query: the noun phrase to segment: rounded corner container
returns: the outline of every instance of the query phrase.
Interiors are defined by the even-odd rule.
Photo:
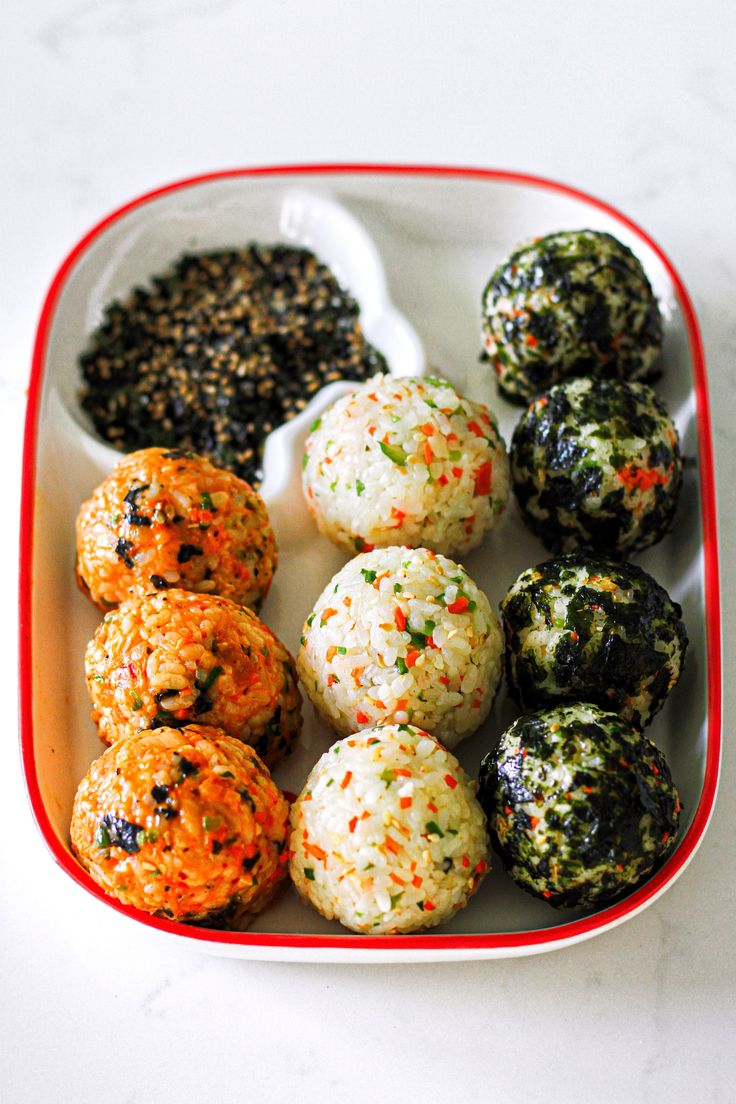
[[[663,894],[692,859],[712,815],[719,774],[721,725],[721,654],[716,509],[706,369],[697,320],[684,285],[667,256],[640,227],[612,207],[572,187],[534,176],[495,170],[430,166],[305,165],[225,171],[182,180],[136,198],[101,221],[71,251],[55,275],[39,318],[28,397],[23,466],[20,556],[20,740],[25,779],[35,819],[54,861],[103,909],[110,909],[172,941],[242,958],[354,962],[440,961],[505,957],[554,950],[597,935],[636,915]],[[422,935],[354,936],[300,904],[291,886],[244,932],[184,926],[137,911],[105,896],[76,862],[69,847],[68,826],[76,786],[101,748],[88,713],[81,658],[99,616],[74,586],[74,522],[80,503],[113,465],[116,454],[91,434],[77,408],[77,358],[107,302],[164,268],[182,251],[267,240],[293,240],[313,248],[358,298],[365,331],[397,374],[444,373],[466,393],[493,405],[507,441],[520,411],[497,397],[489,368],[479,365],[481,290],[496,265],[519,241],[557,229],[607,229],[631,247],[641,260],[662,306],[665,323],[664,373],[658,389],[674,415],[689,462],[674,531],[639,560],[682,605],[691,642],[684,676],[648,732],[666,753],[686,809],[678,846],[651,876],[620,902],[587,913],[560,913],[525,895],[505,877],[498,862],[474,898],[447,926]],[[344,558],[315,532],[302,501],[297,465],[311,416],[344,387],[318,394],[311,409],[268,439],[263,488],[281,549],[279,570],[261,616],[294,651],[301,621]],[[546,556],[511,507],[508,519],[465,564],[496,604],[520,570]],[[275,778],[285,788],[297,792],[316,758],[332,741],[306,708],[302,747]],[[482,730],[456,750],[470,775],[513,714],[502,694]]]

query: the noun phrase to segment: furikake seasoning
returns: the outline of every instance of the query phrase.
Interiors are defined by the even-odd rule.
[[[168,271],[151,279],[150,288],[138,287],[123,301],[112,301],[79,360],[83,380],[81,404],[101,436],[123,452],[149,446],[192,448],[254,484],[260,483],[263,445],[267,433],[304,409],[313,395],[325,384],[343,378],[362,380],[387,369],[384,357],[365,341],[360,325],[358,304],[338,283],[332,272],[309,251],[291,246],[251,244],[244,248],[185,255]]]

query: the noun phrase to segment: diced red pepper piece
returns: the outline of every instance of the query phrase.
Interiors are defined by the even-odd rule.
[[[463,613],[468,607],[469,603],[467,597],[461,596],[454,601],[448,604],[446,609],[451,613]]]
[[[481,465],[475,475],[475,495],[485,497],[490,494],[491,486],[492,466],[490,460]]]

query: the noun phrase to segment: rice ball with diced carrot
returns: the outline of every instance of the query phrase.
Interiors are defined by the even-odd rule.
[[[500,623],[487,598],[460,565],[445,557],[423,548],[390,547],[358,555],[342,568],[325,588],[303,628],[297,666],[302,685],[321,718],[342,736],[387,722],[418,724],[450,748],[474,732],[488,715],[501,676],[503,639]]]
[[[379,375],[338,401],[314,424],[305,445],[303,461],[303,485],[309,509],[323,534],[350,553],[399,544],[427,548],[451,556],[460,556],[477,546],[498,521],[506,505],[510,488],[508,458],[494,415],[486,406],[463,398],[449,382],[436,378],[400,378]]]
[[[435,926],[451,918],[468,901],[488,870],[488,836],[485,818],[471,783],[453,755],[423,730],[407,725],[388,725],[358,733],[335,744],[319,759],[291,810],[290,873],[300,896],[328,919],[335,919],[356,932],[374,934],[406,933]]]

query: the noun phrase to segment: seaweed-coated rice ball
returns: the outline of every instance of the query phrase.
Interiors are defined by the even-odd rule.
[[[532,403],[514,430],[510,454],[513,487],[526,523],[550,550],[568,552],[583,548],[621,555],[651,546],[668,533],[677,505],[682,479],[682,461],[677,430],[666,408],[647,384],[582,378],[557,384]]]
[[[290,865],[291,877],[301,897],[329,919],[336,919],[355,932],[379,934],[406,933],[441,924],[463,907],[488,871],[488,837],[485,819],[473,787],[455,758],[426,733],[410,725],[388,725],[363,732],[336,743],[319,759],[291,810]]]
[[[203,921],[215,925],[236,925],[243,914],[259,912],[269,901],[288,870],[288,804],[252,748],[209,726],[191,725],[182,730],[164,727],[119,740],[92,764],[75,797],[71,827],[72,850],[103,891],[129,905],[179,921]]]
[[[671,600],[665,589],[637,565],[598,557],[571,554],[544,562],[521,573],[501,602],[507,649],[506,665],[509,688],[524,710],[533,710],[567,701],[587,700],[615,713],[639,728],[649,724],[680,677],[687,645],[687,636],[679,605]]]
[[[290,751],[301,730],[301,703],[293,658],[276,636],[250,610],[224,598],[171,589],[127,601],[104,617],[86,651],[85,670],[93,717],[102,739],[108,744],[125,735],[160,726],[181,727],[193,722],[216,726],[233,737],[252,745],[270,767]]]
[[[585,375],[632,380],[651,380],[659,374],[657,363],[662,342],[662,325],[659,307],[642,265],[630,249],[608,233],[591,230],[557,232],[525,242],[500,263],[485,288],[482,301],[484,357],[493,364],[501,393],[511,401],[526,402],[562,379]]]
[[[208,594],[218,594],[256,609],[268,592],[277,563],[276,544],[265,505],[255,489],[232,473],[215,467],[209,460],[190,451],[149,448],[126,455],[81,507],[77,520],[77,580],[80,587],[100,609],[107,610],[130,597],[175,587]]]
[[[314,424],[306,442],[303,463],[303,485],[307,504],[321,532],[350,554],[390,545],[424,546],[449,556],[459,556],[476,547],[501,518],[510,492],[508,460],[495,418],[487,407],[464,398],[448,383],[436,378],[399,378],[379,375],[337,402]]]
[[[503,734],[497,748],[481,761],[478,795],[488,818],[492,841],[511,877],[521,888],[557,907],[589,907],[607,902],[639,882],[674,845],[682,807],[664,755],[651,741],[614,715],[589,704],[576,703],[521,717]]]
[[[304,689],[321,718],[342,736],[389,721],[419,725],[451,748],[475,731],[488,715],[502,672],[503,638],[498,618],[487,599],[460,565],[429,550],[394,547],[356,555],[326,586],[304,626],[296,664]]]

